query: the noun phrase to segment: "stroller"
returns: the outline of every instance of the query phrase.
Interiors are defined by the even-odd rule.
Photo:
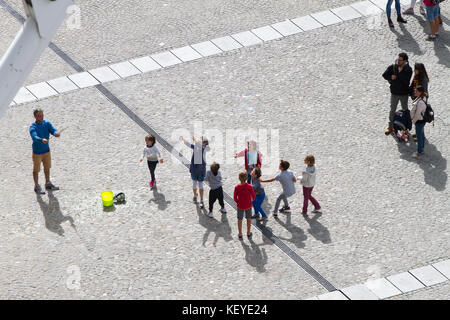
[[[403,141],[407,142],[409,138],[409,134],[408,130],[412,130],[412,123],[410,115],[410,111],[408,109],[406,110],[402,110],[396,111],[394,116],[392,133],[399,141]]]

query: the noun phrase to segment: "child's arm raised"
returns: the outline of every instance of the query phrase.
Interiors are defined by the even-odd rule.
[[[240,152],[235,154],[234,158],[241,157],[245,155],[245,150],[244,150]]]
[[[270,179],[266,180],[260,179],[260,182],[271,182],[275,181],[275,178]]]

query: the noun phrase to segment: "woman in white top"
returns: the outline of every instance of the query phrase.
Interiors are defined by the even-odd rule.
[[[427,105],[424,100],[425,96],[425,91],[423,86],[418,86],[414,92],[416,98],[413,103],[413,107],[411,111],[411,119],[414,124],[417,137],[418,151],[412,155],[417,158],[423,155],[424,143],[425,143],[424,128],[426,122],[423,120],[423,116],[426,110]]]

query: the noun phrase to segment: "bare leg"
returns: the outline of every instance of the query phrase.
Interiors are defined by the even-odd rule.
[[[238,220],[238,230],[239,236],[242,236],[242,220]]]
[[[195,188],[193,188],[193,193],[195,198],[197,195],[197,189]]]
[[[204,189],[199,189],[200,196],[200,200],[203,201]]]
[[[46,183],[50,182],[50,169],[44,169],[44,171]]]
[[[251,234],[250,233],[251,227],[251,219],[246,219],[247,221],[247,235]]]
[[[33,172],[33,179],[36,187],[38,184],[38,174],[40,173],[36,172]]]

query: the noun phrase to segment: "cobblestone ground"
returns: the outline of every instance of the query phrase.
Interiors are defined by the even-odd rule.
[[[249,48],[110,83],[106,86],[160,135],[176,146],[181,132],[187,138],[194,130],[194,120],[201,121],[204,129],[217,129],[225,137],[226,129],[279,129],[279,158],[290,160],[292,171],[300,175],[306,153],[316,154],[319,176],[315,193],[323,208],[321,217],[305,219],[300,215],[301,203],[300,184],[291,202],[292,213],[268,222],[267,227],[337,288],[365,282],[369,278],[386,276],[449,258],[449,201],[447,160],[450,153],[448,98],[449,34],[444,30],[436,43],[426,43],[423,18],[411,17],[407,25],[392,32],[383,25],[360,19]],[[327,291],[255,229],[253,241],[237,242],[236,216],[231,207],[226,218],[215,211],[212,221],[192,204],[191,181],[186,168],[163,151],[166,162],[157,166],[158,192],[148,191],[148,168],[138,162],[146,133],[93,87],[47,99],[39,103],[55,126],[68,129],[58,139],[52,138],[53,180],[62,190],[37,198],[32,189],[30,139],[28,133],[34,104],[21,105],[10,109],[0,121],[0,180],[0,234],[3,241],[0,245],[0,298],[38,298],[259,299],[302,299],[321,294]],[[426,125],[426,156],[419,161],[410,158],[416,144],[400,144],[383,134],[388,110],[388,87],[380,75],[400,51],[407,51],[411,62],[424,62],[430,76],[431,102],[438,117],[435,126]],[[228,164],[229,159],[212,152],[207,161],[221,161],[225,192],[232,193],[243,160]],[[99,193],[108,190],[126,192],[128,202],[111,212],[103,210]],[[402,299],[448,299],[448,283],[398,297]],[[93,60],[78,53],[77,45],[67,44],[63,49],[95,67],[108,60]],[[266,185],[268,211],[272,207],[281,187],[274,183]],[[221,150],[220,135],[211,142],[213,150]],[[243,24],[239,31],[258,26]],[[265,160],[262,167],[266,178],[268,164]],[[444,17],[450,13],[447,6],[442,9]],[[224,34],[209,34],[203,40]],[[131,58],[142,53],[133,50]]]

